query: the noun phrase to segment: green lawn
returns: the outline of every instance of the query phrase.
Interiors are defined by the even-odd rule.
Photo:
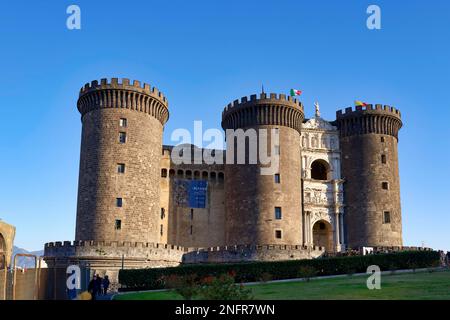
[[[249,286],[252,290],[253,296],[257,299],[291,299],[295,300],[314,299],[335,299],[340,300],[359,299],[441,299],[450,300],[450,271],[442,271],[440,272],[421,272],[404,274],[382,275],[381,280],[381,290],[368,290],[366,284],[367,276],[346,276],[342,278],[312,280],[307,282],[269,283]],[[175,292],[171,291],[163,291],[161,292],[150,292],[132,293],[115,296],[115,300],[179,300],[183,298]]]

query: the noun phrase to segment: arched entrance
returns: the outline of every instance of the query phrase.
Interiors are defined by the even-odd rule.
[[[326,251],[330,252],[334,251],[333,248],[333,234],[332,227],[330,223],[324,220],[318,220],[313,226],[313,244],[316,246],[324,247]]]

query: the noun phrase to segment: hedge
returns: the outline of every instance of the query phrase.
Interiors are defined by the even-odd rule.
[[[165,287],[164,278],[171,275],[183,275],[194,274],[201,278],[209,276],[218,276],[225,273],[234,272],[236,282],[251,282],[260,281],[264,274],[270,274],[273,280],[297,278],[301,267],[309,266],[315,269],[317,276],[360,273],[365,272],[370,265],[378,265],[382,271],[393,270],[422,268],[439,266],[440,254],[436,251],[405,251],[401,252],[360,256],[347,256],[306,260],[277,261],[265,262],[246,262],[230,264],[206,264],[182,265],[175,267],[120,270],[119,275],[119,281],[122,286],[122,291],[131,291],[161,289]]]

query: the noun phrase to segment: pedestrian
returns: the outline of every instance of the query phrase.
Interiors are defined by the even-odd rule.
[[[97,275],[94,275],[92,280],[90,281],[88,286],[88,290],[91,295],[91,300],[96,300],[96,297],[98,293],[99,288],[98,283]]]
[[[99,275],[98,273],[96,276],[97,280],[96,278],[97,286],[97,291],[98,295],[102,295],[103,294],[102,283],[102,279]]]
[[[105,296],[107,294],[110,283],[108,275],[105,275],[104,279],[103,280],[103,290],[104,290],[103,292]]]

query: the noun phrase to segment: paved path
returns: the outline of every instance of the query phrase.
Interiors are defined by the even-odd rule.
[[[112,297],[116,294],[114,293],[109,293],[106,295],[97,296],[97,299],[95,300],[112,300]]]

